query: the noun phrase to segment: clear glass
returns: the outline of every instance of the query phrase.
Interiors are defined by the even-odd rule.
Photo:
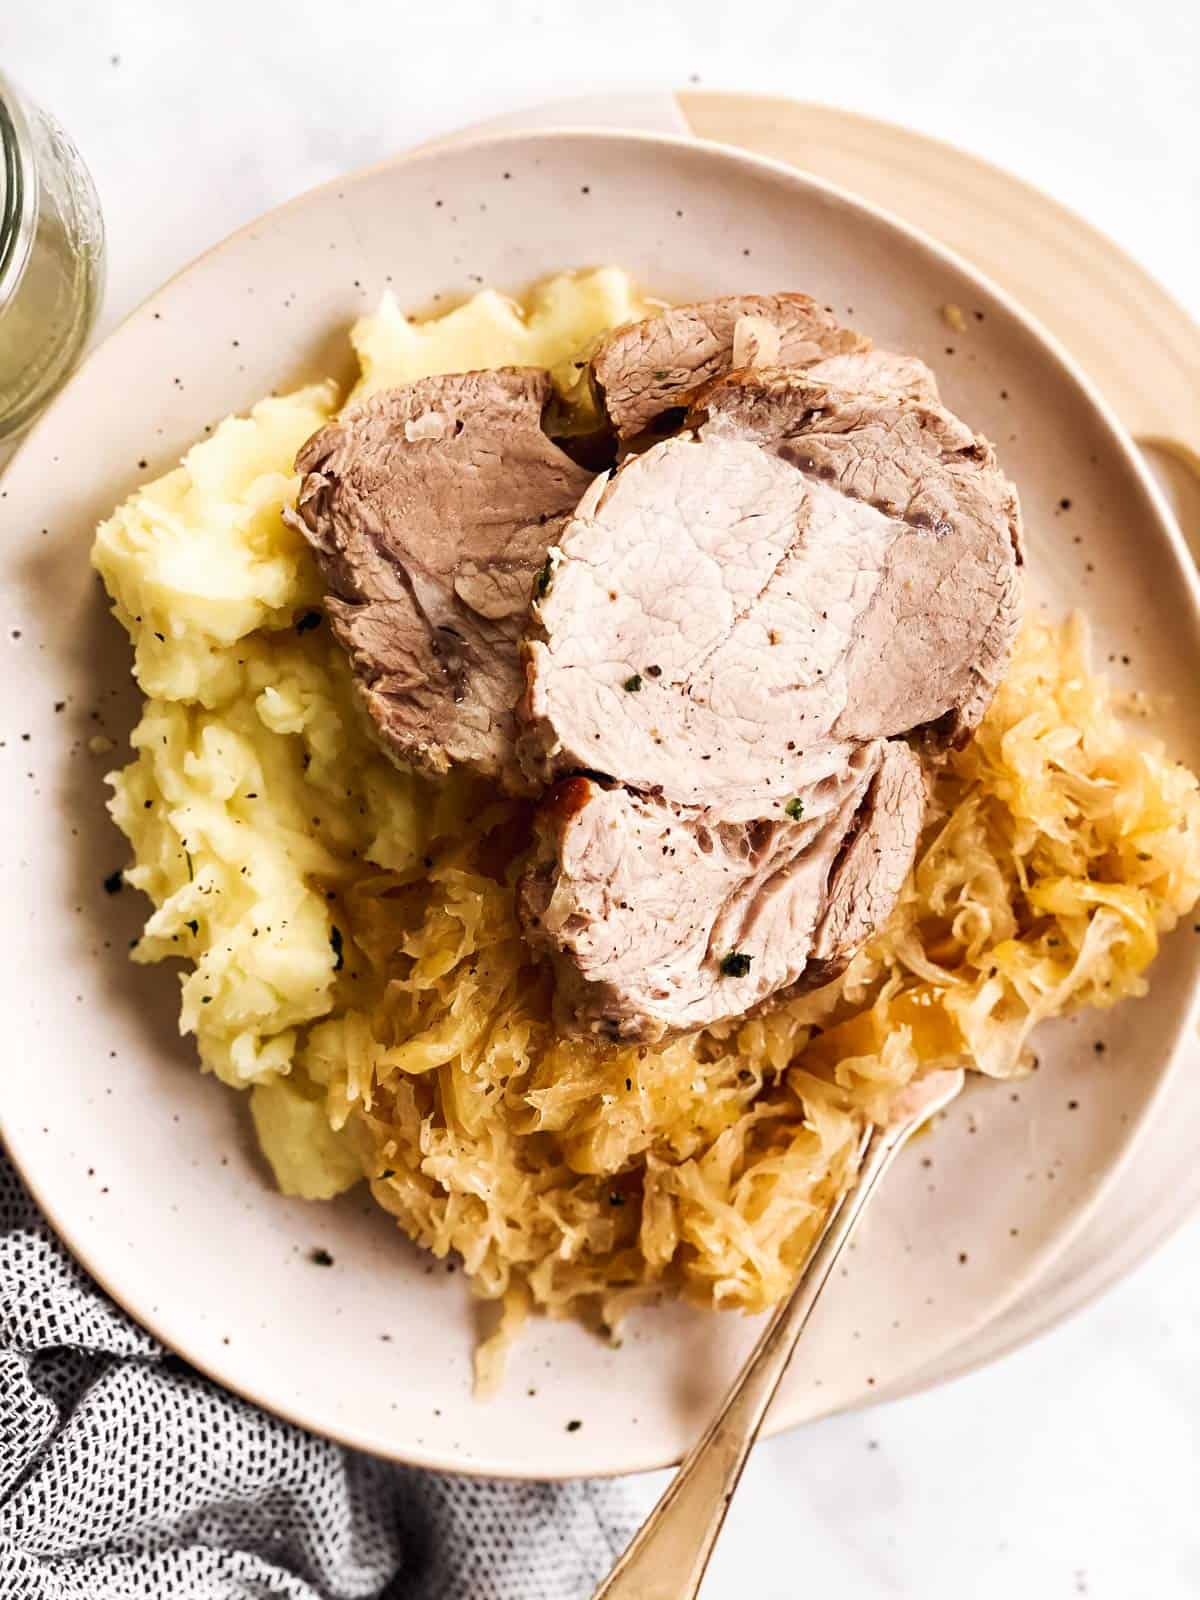
[[[65,381],[83,351],[102,297],[104,270],[104,231],[95,185],[74,146],[56,121],[22,95],[0,74],[0,440],[14,435],[29,423]]]

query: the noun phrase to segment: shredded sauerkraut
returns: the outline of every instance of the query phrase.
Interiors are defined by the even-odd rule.
[[[1142,993],[1158,940],[1200,893],[1200,802],[1194,777],[1125,725],[1106,681],[1088,668],[1086,625],[1075,617],[1060,626],[1027,625],[1007,678],[974,740],[936,776],[931,820],[911,879],[889,927],[831,987],[756,1020],[710,1029],[659,1047],[618,1047],[561,1038],[551,1024],[548,974],[530,959],[513,916],[512,884],[527,842],[528,817],[520,805],[459,797],[452,826],[419,869],[363,880],[350,907],[355,939],[377,976],[378,1000],[359,1021],[356,1051],[330,1050],[322,1067],[328,1090],[364,1132],[373,1163],[372,1192],[408,1232],[439,1254],[457,1250],[479,1291],[506,1304],[499,1340],[481,1350],[484,1374],[527,1307],[614,1322],[634,1300],[665,1287],[714,1306],[759,1311],[785,1292],[827,1206],[851,1176],[863,1118],[885,1119],[892,1097],[919,1072],[956,1062],[1000,1078],[1027,1071],[1029,1032],[1044,1018]]]

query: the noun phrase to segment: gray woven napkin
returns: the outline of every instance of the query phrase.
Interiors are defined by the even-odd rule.
[[[411,1471],[348,1451],[264,1414],[201,1377],[132,1322],[86,1277],[51,1232],[0,1152],[0,1595],[5,1600],[344,1600],[587,1600],[640,1520],[642,1495],[621,1483],[546,1485],[487,1482]]]

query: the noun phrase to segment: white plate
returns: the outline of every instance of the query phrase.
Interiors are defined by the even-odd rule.
[[[1142,464],[1086,384],[1015,308],[959,263],[879,213],[783,167],[684,141],[585,132],[500,138],[430,151],[314,192],[235,236],[168,285],[93,356],[23,447],[0,489],[5,539],[8,669],[0,686],[4,819],[12,842],[0,866],[7,916],[3,972],[10,1033],[0,1108],[9,1147],[57,1229],[109,1291],[174,1348],[231,1387],[317,1430],[390,1456],[461,1470],[547,1476],[632,1470],[668,1462],[688,1443],[753,1336],[751,1323],[668,1308],[640,1314],[619,1351],[603,1347],[572,1325],[539,1324],[517,1352],[506,1389],[484,1406],[469,1396],[473,1309],[458,1278],[430,1267],[363,1198],[316,1207],[275,1196],[251,1147],[244,1105],[199,1074],[174,1029],[175,986],[167,972],[132,969],[123,958],[139,909],[132,895],[105,896],[101,881],[125,856],[101,809],[101,761],[87,753],[88,736],[132,720],[127,644],[106,614],[85,560],[92,524],[143,475],[169,465],[206,424],[276,388],[348,365],[344,328],[392,280],[406,304],[490,282],[513,287],[566,265],[615,260],[667,297],[794,285],[822,296],[882,342],[917,351],[937,365],[949,403],[995,438],[1024,495],[1037,588],[1059,609],[1083,603],[1097,624],[1099,649],[1130,654],[1129,679],[1163,695],[1197,681],[1200,629],[1194,574]],[[1129,1152],[1192,1009],[1198,948],[1188,925],[1157,961],[1152,1002],[1056,1026],[1040,1042],[1044,1070],[1024,1086],[974,1088],[933,1143],[894,1175],[835,1294],[830,1294],[772,1419],[776,1428],[901,1384],[1001,1312],[1068,1241]],[[1182,758],[1200,765],[1200,733],[1183,694],[1164,712],[1163,729]],[[948,301],[985,314],[968,344],[947,331],[939,310]],[[314,1244],[336,1256],[330,1269],[306,1260]]]

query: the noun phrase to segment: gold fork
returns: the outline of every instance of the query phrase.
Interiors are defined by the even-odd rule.
[[[880,1181],[900,1149],[961,1091],[965,1074],[959,1069],[932,1073],[902,1092],[887,1126],[873,1126],[861,1139],[857,1179],[833,1208],[812,1245],[791,1294],[779,1305],[712,1423],[693,1448],[652,1512],[593,1600],[694,1600],[748,1457],[797,1344],[840,1253],[852,1235]]]

